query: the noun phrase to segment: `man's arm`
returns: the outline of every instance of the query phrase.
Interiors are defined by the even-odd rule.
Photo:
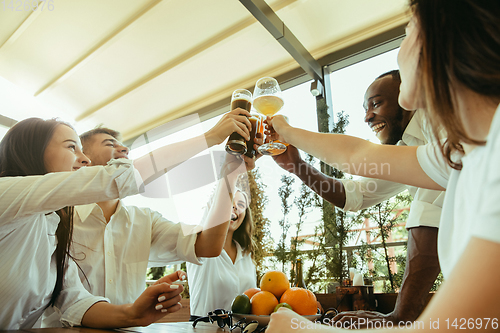
[[[391,314],[394,319],[401,321],[414,321],[422,312],[427,302],[428,294],[440,271],[440,268],[437,251],[437,242],[438,228],[421,226],[421,227],[412,228],[408,230],[409,235],[408,239],[406,267],[400,292],[397,299],[395,309]]]
[[[265,132],[273,135],[273,139],[277,139],[295,146],[344,172],[365,177],[376,178],[409,185],[430,189],[443,190],[443,188],[434,181],[424,172],[417,159],[417,147],[384,145],[377,144],[358,138],[342,134],[318,133],[292,127],[287,122],[283,116],[275,116],[266,120],[276,132]]]
[[[401,289],[396,302],[395,308],[391,313],[387,314],[371,311],[365,311],[345,312],[341,313],[334,318],[334,321],[341,321],[356,322],[361,318],[365,318],[369,321],[390,321],[396,324],[402,321],[414,321],[422,312],[425,307],[430,290],[440,270],[437,252],[437,239],[438,229],[433,227],[422,227],[412,228],[408,230],[407,260]]]
[[[176,166],[208,148],[221,143],[230,135],[235,131],[247,139],[251,138],[249,132],[251,128],[251,124],[248,118],[251,115],[246,110],[240,109],[237,109],[225,114],[217,124],[206,133],[187,140],[164,146],[138,158],[133,161],[135,167],[139,172],[144,183],[147,184],[164,174]]]
[[[406,185],[378,179],[366,178],[365,177],[355,180],[346,179],[340,180],[327,176],[301,159],[298,149],[290,144],[285,153],[273,157],[276,163],[285,170],[296,175],[310,188],[323,198],[338,207],[346,211],[356,211],[367,208],[384,201],[404,191],[408,188]]]
[[[340,208],[344,207],[346,198],[343,183],[335,178],[329,177],[313,167],[309,164],[301,159],[300,154],[297,148],[291,145],[289,145],[284,153],[273,157],[276,163],[285,170],[298,176],[301,180],[303,182],[315,192],[329,202]]]

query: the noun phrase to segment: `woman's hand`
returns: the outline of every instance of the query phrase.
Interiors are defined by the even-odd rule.
[[[314,323],[309,320],[304,318],[293,311],[282,306],[277,312],[272,313],[270,317],[270,321],[266,331],[276,333],[297,333],[306,332],[310,333],[315,331],[311,328],[315,328]],[[319,326],[319,324],[315,324],[320,328],[327,328],[324,326]]]
[[[163,282],[163,283],[154,284],[146,289],[128,309],[129,318],[137,325],[148,325],[160,319],[166,315],[166,313],[172,313],[181,309],[181,304],[179,303],[181,299],[180,293],[183,291],[183,287],[180,285]]]
[[[162,277],[163,278],[158,279],[153,285],[159,284],[164,282],[170,284],[171,284],[176,281],[180,280],[182,281],[186,279],[187,277],[187,273],[181,270],[179,270],[175,272]]]
[[[225,114],[213,128],[208,131],[205,135],[208,147],[220,144],[230,135],[234,132],[239,133],[247,142],[250,138],[250,134],[251,124],[248,118],[251,114],[249,112],[241,108],[237,108],[228,113]]]
[[[278,115],[271,118],[268,116],[265,121],[266,123],[266,129],[265,133],[268,137],[265,138],[267,143],[269,137],[274,141],[279,141],[284,143],[287,142],[283,136],[286,129],[292,127],[288,123],[287,119],[282,115]]]

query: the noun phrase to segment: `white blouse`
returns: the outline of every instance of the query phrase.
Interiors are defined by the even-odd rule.
[[[438,252],[440,264],[444,277],[448,278],[450,273],[459,260],[471,238],[476,237],[494,242],[500,243],[500,175],[499,171],[500,159],[500,105],[493,119],[487,139],[487,144],[476,148],[462,158],[463,167],[461,171],[451,169],[444,160],[438,147],[430,145],[422,146],[417,149],[417,157],[420,165],[427,175],[440,185],[446,188],[446,192],[438,238]]]
[[[234,297],[248,289],[256,287],[256,269],[251,257],[250,252],[244,255],[239,244],[235,241],[237,248],[237,256],[234,264],[225,250],[223,250],[220,256],[212,258],[202,258],[203,265],[196,265],[187,263],[187,269],[190,298],[191,315],[200,316],[206,316],[208,312],[212,311],[219,308],[230,310]]]
[[[0,309],[0,330],[32,328],[49,303],[57,276],[55,256],[56,241],[55,234],[60,218],[53,212],[66,206],[85,204],[122,197],[138,193],[138,187],[131,160],[112,160],[107,167],[86,167],[74,172],[63,172],[51,173],[41,176],[11,177],[0,177],[0,298],[2,305]],[[61,321],[66,325],[80,325],[83,316],[90,306],[99,301],[106,300],[101,297],[94,297],[85,290],[79,280],[76,265],[70,260],[62,291],[55,305],[62,315]]]

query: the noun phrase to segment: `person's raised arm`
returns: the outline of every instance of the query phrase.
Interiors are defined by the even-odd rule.
[[[211,129],[204,134],[195,137],[184,141],[164,146],[134,160],[134,166],[139,172],[145,184],[147,184],[170,170],[174,167],[206,149],[223,142],[228,136],[234,132],[241,134],[244,138],[249,139],[250,135],[251,124],[247,117],[251,116],[248,111],[238,108],[224,115],[218,123]]]
[[[213,203],[205,220],[202,231],[198,233],[195,245],[195,252],[197,257],[214,257],[219,256],[222,251],[228,230],[233,203],[233,195],[236,191],[236,185],[239,175],[252,169],[255,165],[255,159],[242,155],[243,159],[229,154],[225,154],[225,161],[221,171],[221,176],[216,191]]]
[[[384,145],[374,144],[365,140],[347,135],[312,132],[290,126],[282,115],[265,120],[274,128],[276,138],[293,145],[344,172],[365,177],[382,179],[428,189],[444,190],[437,184],[423,171],[418,162],[416,154],[417,147]]]
[[[289,145],[284,153],[279,155],[273,156],[273,158],[278,165],[285,170],[296,175],[306,185],[323,198],[338,207],[342,209],[345,205],[346,198],[343,183],[335,178],[329,177],[313,167],[302,159],[297,148],[292,145]]]

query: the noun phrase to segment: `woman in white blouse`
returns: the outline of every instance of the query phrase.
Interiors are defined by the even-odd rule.
[[[187,269],[190,297],[191,320],[195,320],[197,317],[206,316],[209,312],[219,308],[230,310],[232,301],[236,295],[243,293],[247,289],[256,287],[256,269],[253,260],[254,243],[252,236],[254,226],[249,205],[249,201],[245,192],[238,190],[234,196],[230,225],[221,255],[217,257],[204,259],[202,265],[187,263]]]
[[[499,331],[500,309],[497,302],[500,297],[500,265],[496,262],[500,256],[500,11],[500,1],[456,0],[410,0],[413,16],[406,28],[406,39],[402,42],[398,57],[402,82],[398,103],[407,110],[425,108],[436,134],[443,127],[448,134],[447,140],[419,147],[409,147],[378,145],[359,139],[343,135],[313,133],[289,126],[283,118],[278,116],[269,121],[280,138],[349,173],[379,178],[421,187],[440,190],[447,188],[441,217],[438,245],[439,260],[445,280],[423,313],[414,323],[384,324],[382,332],[391,332],[402,327],[405,331],[438,332],[459,329],[486,332]],[[283,309],[272,315],[268,330],[274,332],[325,331],[325,327],[315,326],[289,311]],[[349,317],[344,317],[339,321],[328,323],[338,329],[349,326]]]
[[[62,323],[67,326],[79,325],[106,328],[147,325],[164,316],[166,312],[178,311],[181,288],[170,288],[170,284],[160,283],[149,288],[132,304],[118,306],[107,303],[105,298],[91,296],[81,285],[74,260],[68,259],[68,250],[71,243],[73,206],[91,203],[138,194],[141,181],[134,171],[136,166],[143,179],[153,178],[154,172],[149,164],[154,163],[160,170],[167,169],[178,163],[179,159],[198,152],[192,146],[193,140],[187,140],[185,145],[177,144],[173,147],[161,148],[154,152],[154,159],[150,156],[134,161],[121,159],[112,161],[106,166],[84,167],[90,162],[82,152],[79,137],[69,125],[55,120],[32,118],[18,123],[9,130],[0,144],[0,254],[0,297],[2,304],[0,311],[0,329],[18,329],[29,328],[39,325],[37,321],[47,306],[53,306],[61,313]],[[218,242],[222,245],[228,225],[231,201],[221,199],[220,204],[211,212],[209,220],[199,234],[210,240],[215,249]],[[206,140],[205,147],[219,142],[236,130],[248,137],[247,117],[232,113],[227,115],[211,130],[197,140]],[[228,192],[233,192],[238,173],[247,172],[244,163],[228,155],[221,171],[222,179],[217,189],[217,196],[228,199]],[[182,149],[182,153],[174,154],[177,149]]]

